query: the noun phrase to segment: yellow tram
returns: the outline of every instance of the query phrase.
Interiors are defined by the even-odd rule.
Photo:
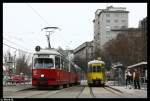
[[[88,86],[104,86],[106,81],[105,66],[105,62],[103,61],[98,60],[94,60],[89,62],[88,63],[88,69],[87,76]]]

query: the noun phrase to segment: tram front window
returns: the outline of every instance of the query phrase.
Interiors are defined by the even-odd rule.
[[[53,59],[49,58],[43,58],[45,59],[41,58],[36,58],[34,64],[35,62],[34,67],[34,68],[38,69],[43,68],[52,68],[54,65]]]
[[[97,66],[97,72],[101,72],[101,67],[99,66]]]

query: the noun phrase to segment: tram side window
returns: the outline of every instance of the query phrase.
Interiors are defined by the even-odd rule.
[[[60,58],[59,57],[55,57],[55,67],[58,69],[60,69]]]
[[[62,71],[64,67],[64,62],[62,58],[61,60],[61,67]]]
[[[71,63],[70,68],[70,72],[73,72],[73,65]]]
[[[67,64],[66,70],[69,71],[69,65],[70,65],[68,61]]]
[[[67,69],[67,65],[66,61],[64,61],[64,65],[63,70],[66,71]]]
[[[74,73],[75,72],[75,68],[73,64],[71,64],[71,70],[70,71]]]

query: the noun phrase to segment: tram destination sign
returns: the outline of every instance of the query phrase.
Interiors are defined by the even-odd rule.
[[[43,58],[48,58],[50,56],[47,54],[38,54],[38,57]]]

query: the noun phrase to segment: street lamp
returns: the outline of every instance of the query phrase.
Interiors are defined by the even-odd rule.
[[[45,29],[46,31],[46,33],[48,32],[48,34],[47,34],[46,34],[48,43],[48,48],[50,49],[51,48],[50,41],[50,34],[54,33],[54,30],[59,29],[61,28],[55,27],[45,27],[42,29],[41,30]],[[50,30],[49,31],[49,29],[50,29]]]

